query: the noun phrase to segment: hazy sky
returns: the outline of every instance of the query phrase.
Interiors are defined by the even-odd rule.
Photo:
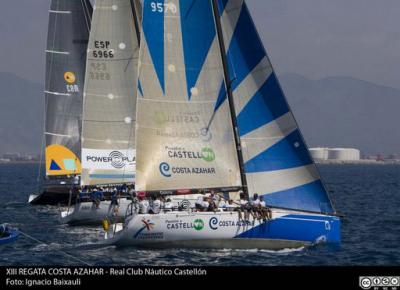
[[[310,78],[321,78],[329,76],[349,76],[393,87],[400,88],[400,0],[248,0],[247,2],[252,12],[261,36],[278,73],[297,73]],[[0,11],[0,71],[13,73],[24,78],[37,82],[44,82],[44,53],[46,37],[49,0],[1,0],[2,7]]]

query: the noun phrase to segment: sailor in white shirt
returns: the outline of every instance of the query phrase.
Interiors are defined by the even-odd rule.
[[[204,195],[200,195],[197,200],[195,204],[196,205],[196,209],[201,211],[205,211],[207,210],[209,206],[209,202],[207,201],[205,196]]]
[[[242,212],[244,212],[244,219],[247,221],[249,218],[249,203],[247,199],[245,198],[245,194],[242,192],[240,192],[240,199],[239,203],[240,207],[238,208],[239,216],[239,220],[243,220],[242,216]]]
[[[254,207],[257,207],[261,204],[260,203],[259,197],[257,193],[255,193],[253,197],[254,198],[250,200],[250,205]]]
[[[79,175],[75,175],[74,178],[74,184],[80,184],[80,176]]]
[[[147,214],[149,210],[149,204],[148,200],[142,197],[138,198],[140,199],[139,206],[139,214]]]
[[[259,197],[257,193],[256,192],[253,196],[253,200],[252,198],[250,201],[251,210],[250,211],[254,219],[259,218],[260,218],[261,214],[260,213],[260,202]]]
[[[173,202],[172,204],[171,199],[167,199],[167,200],[164,205],[164,211],[172,211],[173,209]]]
[[[266,204],[264,200],[263,196],[260,196],[259,200],[261,201],[259,203],[260,207],[265,208],[266,206]]]
[[[272,219],[272,213],[271,209],[266,206],[266,202],[264,201],[264,197],[262,196],[260,196],[260,214],[264,221],[267,219],[270,220]]]
[[[156,214],[160,213],[161,207],[161,202],[159,198],[155,197],[154,196],[151,204],[151,207],[149,212],[152,214]]]
[[[227,211],[234,211],[239,207],[232,202],[234,201],[230,199],[226,204],[225,202],[224,209],[225,207]]]
[[[220,200],[220,196],[213,191],[211,191],[210,197],[212,201],[213,201],[216,208],[220,207],[219,206]]]

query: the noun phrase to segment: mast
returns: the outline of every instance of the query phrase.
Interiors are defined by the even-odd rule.
[[[216,27],[217,35],[219,42],[219,46],[221,51],[221,55],[223,66],[225,82],[227,87],[227,93],[231,115],[232,123],[234,131],[235,140],[238,157],[240,171],[241,175],[241,179],[245,195],[249,198],[249,194],[248,190],[247,181],[244,168],[244,160],[243,156],[242,149],[236,116],[236,112],[233,99],[233,96],[229,72],[228,69],[228,63],[226,53],[226,49],[224,41],[223,36],[222,26],[220,18],[218,4],[217,0],[211,0],[213,8]]]

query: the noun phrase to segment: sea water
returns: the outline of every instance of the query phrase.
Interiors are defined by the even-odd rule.
[[[229,249],[215,250],[181,250],[177,249],[165,250],[147,250],[131,248],[98,247],[97,242],[102,240],[103,234],[101,227],[72,227],[58,223],[59,208],[50,206],[31,206],[27,204],[29,194],[38,192],[37,178],[38,172],[38,164],[0,164],[0,223],[9,223],[36,239],[35,241],[22,235],[15,243],[0,246],[0,265],[95,265],[99,266],[114,265],[136,266],[141,265],[186,265],[201,266],[278,265],[284,266],[297,265],[396,265],[400,264],[400,165],[325,165],[319,167],[337,211],[344,216],[342,223],[342,242],[340,246],[320,245],[308,248],[273,251],[252,249],[246,250],[233,250]]]

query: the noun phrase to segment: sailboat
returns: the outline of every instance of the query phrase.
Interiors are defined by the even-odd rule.
[[[46,175],[43,184],[43,192],[39,194],[32,194],[29,198],[29,204],[67,204],[74,189],[78,185],[76,181],[81,173],[81,164],[80,160],[81,154],[82,108],[87,46],[89,35],[92,11],[90,0],[52,0],[50,4],[46,58],[45,103],[45,126],[44,130]]]
[[[87,59],[83,111],[82,154],[82,166],[81,187],[92,186],[133,184],[135,180],[135,164],[136,160],[135,141],[135,114],[137,90],[137,75],[139,48],[139,22],[138,17],[140,6],[129,0],[97,0],[94,7],[92,26],[87,53]],[[127,207],[131,202],[126,196],[118,199],[118,205],[113,204],[110,200],[101,202],[97,205],[90,201],[76,203],[74,208],[61,212],[61,220],[70,224],[95,223],[101,223],[104,218],[113,216],[121,221],[125,216]]]
[[[183,211],[162,211],[158,214],[141,214],[132,210],[124,223],[115,223],[105,235],[105,243],[119,246],[160,247],[223,248],[264,248],[271,249],[296,248],[322,242],[331,243],[340,243],[340,222],[281,88],[245,2],[241,0],[173,0],[165,1],[144,0],[139,63],[139,77],[136,116],[136,190],[148,194],[176,195],[182,193],[195,193],[212,190],[222,193],[231,193],[242,189],[249,199],[256,193],[264,197],[272,213],[271,219],[264,221],[250,216],[244,219],[237,212],[227,211],[221,208],[210,212],[201,212],[190,209]]]

